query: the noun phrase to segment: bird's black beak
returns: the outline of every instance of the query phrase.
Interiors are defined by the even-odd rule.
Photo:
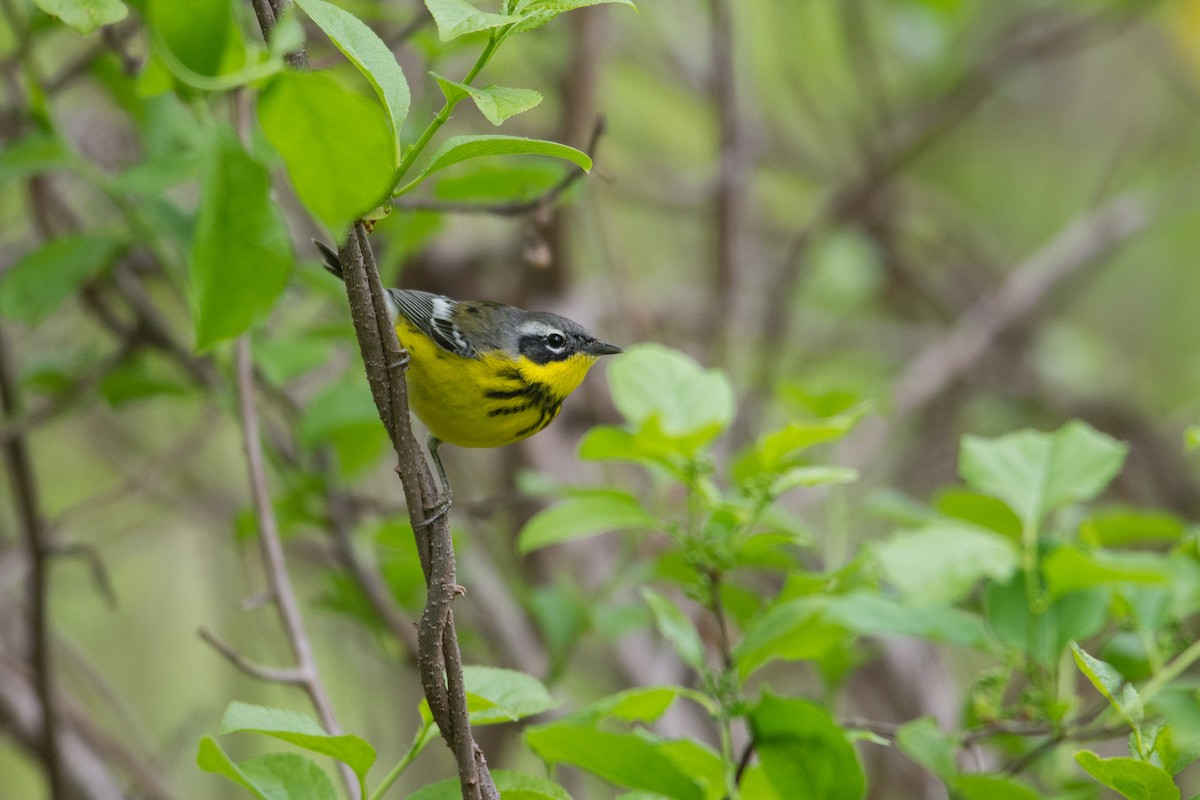
[[[616,354],[622,353],[623,349],[618,346],[599,341],[590,341],[583,349],[586,354],[596,356]]]

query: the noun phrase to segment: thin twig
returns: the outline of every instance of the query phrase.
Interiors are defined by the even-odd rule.
[[[251,677],[268,682],[286,685],[305,686],[305,677],[298,668],[280,668],[257,664],[202,626],[197,632],[201,639],[214,648],[234,666]]]
[[[267,485],[257,412],[254,401],[253,368],[248,339],[243,336],[236,342],[234,355],[238,404],[241,421],[243,446],[247,462],[254,510],[269,588],[294,657],[301,684],[308,695],[322,724],[329,733],[338,735],[342,732],[316,665],[312,647],[288,573],[281,540]],[[358,797],[358,782],[348,767],[339,762],[343,779],[352,797]]]
[[[27,590],[29,609],[30,645],[29,661],[41,714],[41,728],[38,754],[43,763],[52,800],[60,800],[67,797],[58,729],[59,722],[57,709],[49,624],[48,589],[50,551],[45,539],[46,528],[41,509],[36,477],[24,436],[15,436],[4,443],[3,452],[29,567]],[[20,403],[6,342],[0,327],[0,404],[7,419],[11,420],[19,413]]]

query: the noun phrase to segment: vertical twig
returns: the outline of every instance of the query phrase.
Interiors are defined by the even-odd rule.
[[[39,755],[43,763],[52,800],[59,800],[67,796],[58,733],[58,718],[51,649],[48,601],[48,574],[50,550],[45,540],[46,526],[41,511],[36,479],[23,432],[4,442],[3,452],[29,566],[28,591],[30,637],[30,667],[41,713]],[[5,341],[0,327],[0,400],[6,420],[16,420],[20,410],[18,392]]]
[[[240,337],[235,346],[235,374],[243,443],[248,468],[254,508],[269,589],[294,656],[298,681],[308,695],[322,724],[329,733],[338,734],[342,732],[317,668],[312,648],[286,566],[282,544],[267,485],[258,419],[253,396],[253,366],[247,337]],[[345,764],[339,763],[343,778],[352,797],[357,797],[357,779]]]

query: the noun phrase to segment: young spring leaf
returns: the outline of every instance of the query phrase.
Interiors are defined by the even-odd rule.
[[[705,650],[704,645],[691,619],[669,599],[660,593],[648,588],[642,588],[642,595],[654,614],[659,632],[674,645],[681,661],[700,672],[705,666],[704,656]]]
[[[1035,528],[1044,515],[1068,503],[1087,501],[1097,496],[1121,469],[1128,447],[1079,421],[1073,421],[1052,434],[1029,430],[991,439],[969,436],[963,438],[959,466],[960,474],[973,489],[1003,499],[1017,514],[1027,528]]]
[[[631,348],[611,362],[608,375],[614,403],[628,421],[639,426],[654,422],[667,436],[683,436],[701,432],[709,440],[726,427],[733,418],[734,406],[733,390],[728,377],[719,370],[702,368],[697,362],[680,352],[658,345],[641,345]]]
[[[938,521],[915,530],[901,531],[875,547],[875,555],[887,579],[912,601],[924,605],[950,605],[960,600],[984,577],[1005,582],[1017,567],[1017,552],[1013,543],[996,533],[967,524],[953,521]]]
[[[392,132],[395,164],[400,162],[399,136],[410,107],[410,91],[402,70],[392,52],[373,30],[352,14],[323,0],[296,0],[296,4],[311,18],[368,80],[387,110]]]
[[[118,22],[127,16],[129,10],[121,0],[35,0],[35,4],[46,13],[59,18],[66,24],[84,35],[90,34],[100,27]]]
[[[226,0],[194,0],[184,3],[173,0],[149,0],[149,22],[152,33],[153,50],[158,51],[163,63],[169,66],[179,65],[191,73],[202,76],[215,76],[221,74],[223,67],[233,66],[223,62],[229,41],[240,34],[232,23],[231,4]]]
[[[931,717],[927,716],[918,718],[902,725],[896,732],[896,745],[908,756],[944,781],[949,781],[959,772],[955,758],[958,747],[956,739],[940,729],[936,721]]]
[[[215,125],[209,138],[204,164],[204,178],[190,267],[197,347],[202,350],[217,342],[241,334],[250,324],[267,313],[283,289],[292,260],[290,238],[270,195],[270,180],[266,169],[243,149],[231,128]]]
[[[859,800],[865,795],[866,783],[864,772],[853,747],[827,710],[807,699],[780,697],[765,692],[749,718],[756,749],[767,775],[781,796],[794,800]]]
[[[974,773],[957,776],[949,785],[953,788],[953,796],[958,800],[1040,800],[1041,796],[1028,786],[1013,778],[1004,776]]]
[[[440,170],[469,159],[490,156],[521,155],[537,155],[553,157],[569,161],[585,171],[590,171],[593,162],[587,154],[574,148],[555,142],[519,137],[496,135],[463,135],[448,139],[439,149],[430,163],[419,176],[398,190],[396,194],[405,194],[430,175]]]
[[[276,76],[262,92],[258,105],[258,116],[266,137],[282,156],[297,194],[308,209],[338,236],[351,221],[378,204],[390,188],[394,169],[395,145],[389,122],[376,104],[321,73],[283,73]]]
[[[276,753],[235,763],[211,737],[205,736],[200,740],[196,762],[204,771],[223,776],[248,791],[260,800],[336,800],[337,794],[327,773],[313,761],[302,755],[291,753]]]
[[[629,0],[524,0],[515,4],[513,11],[514,16],[519,16],[520,20],[507,33],[512,35],[541,27],[563,13],[575,9],[602,4],[622,4],[636,9],[634,3]]]
[[[513,24],[519,17],[481,11],[466,0],[425,0],[426,5],[437,26],[441,42],[449,41],[467,34]]]
[[[498,126],[510,117],[537,106],[543,98],[539,92],[529,89],[514,88],[491,86],[480,88],[453,81],[433,73],[448,102],[455,103],[465,96],[469,96],[483,115],[494,125]]]
[[[1181,794],[1170,775],[1160,766],[1126,757],[1102,758],[1092,751],[1082,750],[1075,753],[1075,761],[1098,782],[1116,791],[1129,800],[1178,800]]]
[[[319,754],[326,755],[346,763],[362,782],[376,758],[375,750],[366,741],[355,735],[330,735],[314,720],[306,714],[283,709],[259,706],[233,701],[226,710],[220,729],[222,735],[240,732],[255,732],[264,734]]]
[[[557,707],[558,702],[552,698],[543,684],[531,675],[513,670],[481,666],[465,666],[463,672],[471,724],[480,725],[510,722],[543,713]],[[430,720],[427,701],[423,700],[419,709],[423,719]]]
[[[656,527],[656,521],[641,505],[637,499],[628,493],[614,490],[596,490],[571,496],[535,515],[523,528],[518,539],[518,549],[522,554],[553,544],[609,531]]]
[[[104,270],[114,257],[122,243],[114,237],[94,234],[73,234],[52,240],[22,257],[0,275],[0,315],[33,325],[44,319],[84,283]]]

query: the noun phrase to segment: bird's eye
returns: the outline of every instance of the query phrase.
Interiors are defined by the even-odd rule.
[[[557,332],[546,335],[546,342],[550,348],[558,350],[563,347],[565,343],[565,336]]]

